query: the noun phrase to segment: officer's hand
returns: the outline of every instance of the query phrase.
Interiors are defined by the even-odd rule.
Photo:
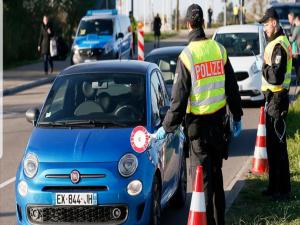
[[[156,139],[159,140],[164,139],[166,137],[166,133],[163,127],[161,127],[157,130],[156,135]]]
[[[234,137],[238,137],[240,134],[242,129],[242,125],[241,121],[233,121],[233,135]]]

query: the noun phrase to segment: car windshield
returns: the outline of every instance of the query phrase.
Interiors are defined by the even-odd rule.
[[[78,31],[77,36],[82,36],[90,34],[105,35],[112,35],[113,31],[113,23],[111,19],[97,19],[93,20],[82,20],[80,23]]]
[[[279,17],[279,19],[283,20],[287,20],[288,18],[288,16],[289,12],[293,12],[296,15],[300,15],[300,6],[292,5],[294,6],[273,6],[273,7],[276,11]]]
[[[152,57],[148,59],[147,60],[147,61],[152,62],[158,65],[162,73],[163,78],[166,84],[173,84],[174,77],[177,63],[178,55],[170,55],[168,56],[164,56]]]
[[[86,126],[91,127],[130,127],[138,125],[146,125],[146,121],[145,76],[140,74],[110,73],[100,73],[96,74],[76,74],[61,76],[56,79],[49,93],[39,119],[38,126],[45,126],[82,127]]]
[[[249,56],[258,55],[260,54],[259,43],[259,34],[257,33],[219,33],[221,34],[216,34],[215,39],[216,41],[220,43],[226,48],[228,56]]]

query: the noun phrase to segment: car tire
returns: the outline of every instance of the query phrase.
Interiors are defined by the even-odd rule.
[[[180,177],[177,188],[170,202],[171,206],[177,208],[181,208],[185,206],[186,199],[187,185],[187,174],[186,163],[186,159],[184,155],[183,155],[182,159],[181,168]]]
[[[161,193],[160,182],[157,176],[155,176],[153,180],[152,189],[151,208],[150,221],[149,225],[160,225],[161,219]]]

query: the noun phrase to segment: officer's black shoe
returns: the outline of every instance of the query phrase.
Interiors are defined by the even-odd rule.
[[[289,193],[276,193],[272,195],[272,199],[275,201],[287,201],[291,200],[290,195]]]
[[[263,189],[265,190],[262,190],[261,194],[264,196],[270,196],[274,195],[274,192],[268,189]]]

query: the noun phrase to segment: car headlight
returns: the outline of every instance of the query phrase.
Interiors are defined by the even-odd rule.
[[[134,174],[138,166],[138,161],[137,157],[133,154],[128,153],[130,154],[126,154],[119,160],[118,167],[119,173],[124,177],[128,177]]]
[[[39,163],[37,158],[34,154],[30,153],[28,153],[25,158],[23,163],[23,167],[25,175],[29,178],[33,178],[36,174],[38,170],[38,167]]]
[[[78,45],[74,45],[73,48],[74,54],[79,54],[79,46]]]
[[[251,73],[256,74],[260,72],[261,70],[261,68],[258,68],[256,61],[255,63],[253,63],[250,69]]]
[[[105,45],[104,48],[105,54],[107,54],[112,51],[112,45],[109,43]]]
[[[18,185],[18,191],[21,196],[24,197],[26,196],[28,191],[28,187],[27,183],[23,180],[19,182]]]
[[[130,182],[127,187],[127,191],[129,195],[134,196],[135,196],[141,193],[143,187],[141,181],[137,180],[134,180]]]

